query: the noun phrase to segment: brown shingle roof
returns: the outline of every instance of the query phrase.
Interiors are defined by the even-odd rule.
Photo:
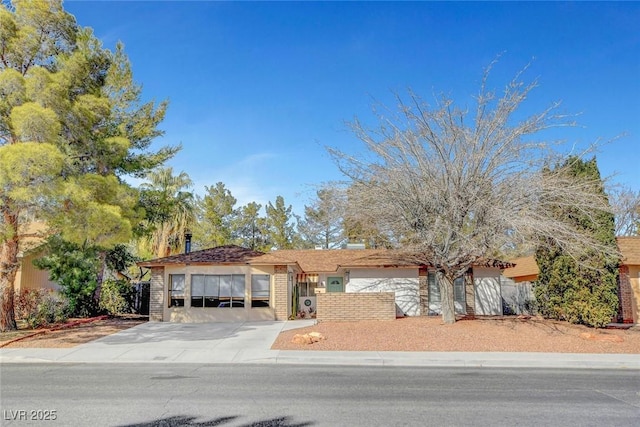
[[[640,237],[618,237],[616,238],[619,250],[622,254],[622,265],[640,265]]]
[[[186,264],[247,264],[251,260],[264,254],[263,252],[255,251],[235,245],[228,245],[197,251],[191,252],[187,254],[180,254],[162,258],[147,261],[139,262],[139,266],[147,267],[167,265]]]
[[[339,267],[386,267],[393,266],[416,267],[415,263],[401,260],[394,251],[386,251],[374,249],[342,249],[338,250],[279,250],[271,252],[253,260],[251,264],[274,264],[278,263],[291,264],[298,264],[303,271],[308,272],[333,272],[337,271]]]
[[[266,254],[237,246],[230,245],[166,257],[138,263],[139,266],[147,267],[177,264],[241,264],[264,265],[296,265],[304,272],[312,273],[335,272],[341,267],[345,268],[354,267],[420,267],[422,263],[412,260],[400,251],[372,249],[309,250],[277,250]],[[491,260],[476,263],[476,265],[504,267],[510,265],[500,261]]]
[[[539,274],[539,269],[534,256],[521,257],[510,261],[510,262],[516,265],[515,266],[504,270],[503,275],[510,278],[537,275]]]

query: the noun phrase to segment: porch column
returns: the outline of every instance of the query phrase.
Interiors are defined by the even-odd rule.
[[[427,316],[429,312],[428,309],[428,268],[419,268],[419,303],[420,315]]]
[[[163,321],[163,317],[165,302],[164,267],[152,267],[151,270],[150,289],[149,312],[149,321]]]
[[[274,302],[275,320],[288,320],[290,302],[288,284],[288,269],[286,265],[276,265],[274,268]]]
[[[464,275],[465,293],[465,306],[467,316],[475,316],[475,290],[473,274],[473,270],[471,269]]]
[[[617,321],[623,323],[633,323],[633,314],[632,291],[629,272],[629,267],[623,264],[619,269],[618,287],[619,307]]]

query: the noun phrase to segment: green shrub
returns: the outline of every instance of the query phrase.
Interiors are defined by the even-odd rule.
[[[34,260],[34,265],[41,269],[48,270],[50,279],[56,282],[61,288],[60,292],[68,298],[71,316],[89,317],[98,313],[98,305],[94,298],[95,292],[98,284],[97,280],[100,263],[97,248],[82,246],[62,240],[59,236],[53,236],[48,239],[45,254],[40,258]]]
[[[135,291],[128,281],[122,280],[107,280],[103,282],[100,297],[99,308],[113,315],[133,312],[133,306]]]

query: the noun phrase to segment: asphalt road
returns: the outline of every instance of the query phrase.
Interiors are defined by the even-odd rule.
[[[62,364],[5,364],[0,367],[0,425],[5,426],[47,425],[66,426],[252,426],[445,426],[449,425],[624,426],[640,426],[640,371],[463,369],[437,368],[254,365]]]

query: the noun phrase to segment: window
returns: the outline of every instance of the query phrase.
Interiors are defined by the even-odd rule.
[[[169,274],[169,285],[168,289],[169,299],[169,307],[184,307],[185,279],[185,274]]]
[[[317,283],[311,282],[300,282],[298,283],[299,295],[297,296],[302,297],[314,296],[316,295],[315,290],[317,287]]]
[[[464,277],[459,277],[454,280],[454,301],[461,304],[464,308],[465,302],[465,288]]]
[[[465,302],[466,299],[464,277],[459,277],[454,280],[454,301],[456,308],[456,312],[463,313],[466,311]],[[442,300],[439,286],[436,279],[436,272],[428,271],[428,300],[430,304],[434,303],[435,304],[440,305]]]
[[[251,275],[251,307],[269,307],[270,291],[270,275]]]
[[[428,274],[428,295],[430,303],[437,303],[441,302],[441,296],[439,286],[437,285],[435,272],[429,271]]]
[[[204,275],[199,274],[191,276],[191,306],[200,308],[205,307],[244,307],[245,279],[245,275]]]
[[[220,302],[219,297],[219,276],[207,275],[191,275],[191,307],[218,307]]]

